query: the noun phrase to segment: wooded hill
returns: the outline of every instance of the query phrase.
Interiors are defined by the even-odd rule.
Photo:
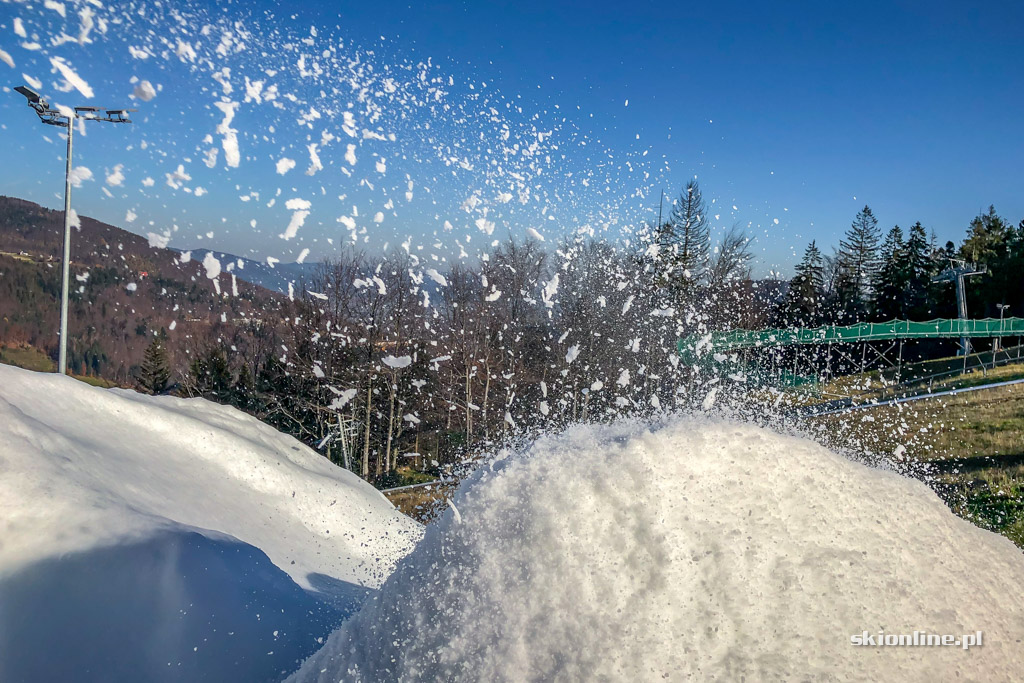
[[[222,263],[222,272],[212,280],[203,264],[173,250],[151,246],[146,238],[84,216],[73,232],[68,360],[72,373],[99,377],[131,386],[146,349],[156,335],[163,335],[173,371],[186,372],[195,351],[213,345],[228,344],[243,329],[268,318],[277,319],[283,297],[233,277],[234,264]],[[57,359],[63,212],[49,210],[26,200],[0,196],[0,347],[30,347]]]

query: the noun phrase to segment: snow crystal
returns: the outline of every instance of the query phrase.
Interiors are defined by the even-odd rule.
[[[203,260],[203,265],[206,271],[206,276],[212,280],[218,278],[221,272],[221,262],[216,258],[212,252],[207,252]]]
[[[66,8],[64,3],[53,0],[44,0],[44,8],[57,12],[62,18],[66,18]]]
[[[151,248],[160,249],[166,248],[168,246],[170,239],[170,234],[168,233],[161,234],[148,231],[147,236],[148,243]]]
[[[92,89],[61,57],[50,57],[50,64],[63,76],[69,87],[78,90],[85,98],[91,98],[95,95]]]
[[[445,277],[434,268],[428,268],[425,272],[428,277],[430,277],[433,281],[442,286],[447,286],[448,283]]]
[[[407,356],[396,357],[392,355],[389,355],[382,360],[385,365],[394,369],[398,369],[405,368],[411,365],[412,361],[411,356],[405,355]]]
[[[150,101],[157,95],[156,90],[150,81],[146,80],[141,80],[135,87],[133,91],[134,96],[146,102]]]
[[[545,284],[542,291],[542,299],[548,309],[554,307],[554,298],[557,293],[559,286],[559,274],[555,273],[550,281]]]
[[[328,387],[337,393],[337,395],[328,406],[332,410],[339,410],[349,403],[357,394],[357,389],[351,388],[339,392],[332,387]]]
[[[228,102],[220,101],[213,104],[224,114],[224,118],[218,126],[216,132],[222,135],[222,146],[225,153],[225,162],[230,167],[238,167],[240,162],[240,153],[238,145],[237,130],[229,127],[237,111],[239,104],[238,102]]]
[[[123,164],[117,164],[110,173],[106,175],[106,183],[111,186],[118,186],[122,185],[124,180],[123,169]]]
[[[276,172],[281,175],[285,174],[296,166],[296,161],[290,158],[284,157],[277,161],[276,166]]]
[[[191,180],[191,176],[185,171],[183,164],[179,164],[177,168],[174,172],[165,174],[166,185],[174,189],[181,189],[183,183]]]
[[[574,345],[569,347],[565,357],[565,361],[571,364],[578,357],[579,353],[579,345]]]
[[[73,168],[70,174],[71,183],[73,187],[81,187],[82,183],[93,179],[93,172],[88,168],[84,166],[79,166]]]
[[[310,212],[311,202],[298,198],[293,198],[286,201],[286,208],[294,212],[293,213],[285,232],[280,235],[281,239],[289,240],[295,237],[299,229],[304,223]]]

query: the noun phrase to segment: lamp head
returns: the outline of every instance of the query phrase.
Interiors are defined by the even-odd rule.
[[[28,87],[23,85],[14,88],[15,92],[24,95],[30,104],[38,104],[41,100],[40,95]]]

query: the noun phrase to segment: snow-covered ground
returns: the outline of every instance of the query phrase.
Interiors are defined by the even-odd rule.
[[[577,427],[482,468],[459,490],[452,508],[399,565],[375,600],[367,602],[294,677],[293,681],[438,681],[888,680],[1015,680],[1024,668],[1024,555],[1008,540],[956,518],[927,486],[891,472],[861,466],[800,437],[780,435],[756,426],[708,418],[670,418],[655,427],[637,423]],[[850,636],[887,634],[982,634],[982,647],[856,647]]]
[[[66,377],[0,367],[0,680],[273,680],[295,669],[303,657],[377,586],[422,534],[420,527],[399,513],[376,490],[293,439],[236,410],[205,401],[147,396],[128,391],[97,389]]]
[[[206,402],[94,389],[70,379],[0,367],[0,680],[270,681],[292,674],[293,681],[584,680],[630,681],[700,679],[1012,680],[1024,667],[1024,556],[1008,540],[961,521],[922,483],[849,461],[805,439],[715,417],[670,417],[655,425],[624,421],[608,426],[579,426],[488,462],[462,486],[450,511],[421,538],[422,529],[397,513],[379,493],[297,442],[236,411]],[[984,634],[982,647],[855,647],[850,638],[863,633]]]

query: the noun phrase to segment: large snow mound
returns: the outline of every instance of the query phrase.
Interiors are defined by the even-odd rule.
[[[233,409],[208,402],[97,389],[63,376],[34,373],[0,365],[0,680],[12,683],[35,681],[277,681],[295,670],[348,614],[355,611],[421,536],[421,527],[396,511],[378,491],[296,441]]]
[[[682,416],[652,427],[634,423],[575,428],[483,467],[457,494],[453,507],[401,563],[377,595],[302,666],[294,680],[432,681],[739,680],[1014,680],[1024,668],[1024,557],[1009,541],[955,517],[925,484],[853,462],[808,440],[726,420]],[[890,633],[983,634],[983,647],[856,647],[851,635]]]
[[[166,527],[192,527],[226,534],[260,549],[303,588],[312,588],[319,575],[374,588],[422,533],[417,525],[397,511],[380,493],[351,473],[338,468],[300,442],[235,409],[199,399],[148,396],[125,390],[101,390],[59,375],[36,373],[0,365],[0,495],[5,513],[0,517],[0,576],[61,554],[145,538]]]

